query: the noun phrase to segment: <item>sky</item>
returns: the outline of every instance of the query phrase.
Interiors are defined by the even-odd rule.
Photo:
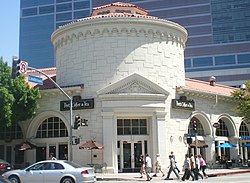
[[[20,4],[19,0],[0,0],[0,51],[0,57],[3,57],[4,62],[8,62],[8,65],[11,66],[12,62],[12,57],[14,56],[18,56],[19,50],[19,30]]]

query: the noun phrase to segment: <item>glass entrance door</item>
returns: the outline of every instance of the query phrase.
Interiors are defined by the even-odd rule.
[[[121,143],[120,146],[120,152],[121,154],[118,159],[120,166],[119,168],[121,169],[120,172],[139,172],[140,169],[139,158],[141,154],[145,154],[146,153],[145,149],[147,148],[147,141],[128,142],[129,141],[118,141]]]

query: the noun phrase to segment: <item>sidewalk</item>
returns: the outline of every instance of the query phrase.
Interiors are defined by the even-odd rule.
[[[100,173],[96,173],[97,179],[97,181],[127,181],[131,180],[135,181],[137,180],[139,181],[143,179],[140,179],[140,174],[138,173],[124,173],[112,174]],[[236,167],[238,168],[222,169],[207,169],[206,174],[207,172],[208,177],[222,176],[232,174],[250,173],[250,167]],[[179,174],[182,175],[183,173],[183,172]],[[145,180],[145,175],[144,178]],[[160,173],[159,174],[160,176]]]

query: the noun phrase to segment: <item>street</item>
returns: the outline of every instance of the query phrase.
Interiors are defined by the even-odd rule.
[[[242,174],[238,174],[222,176],[214,177],[210,177],[207,179],[195,181],[194,182],[207,183],[237,183],[248,183],[250,182],[249,177],[250,177],[250,173],[244,173]],[[183,181],[177,180],[165,180],[161,177],[155,177],[157,178],[153,178],[150,182],[158,183],[162,182],[161,183],[165,182],[166,183],[168,182],[171,183],[183,182]],[[104,183],[114,183],[112,182],[126,183],[147,182],[145,178],[143,179],[137,179],[134,181],[99,181],[97,182]],[[193,182],[193,181],[188,180],[190,181],[185,181],[186,182]]]

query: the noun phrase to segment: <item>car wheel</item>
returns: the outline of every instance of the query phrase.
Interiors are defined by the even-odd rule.
[[[75,183],[73,179],[69,177],[66,177],[62,179],[61,183]]]
[[[8,178],[9,179],[11,183],[20,183],[20,180],[17,176],[13,175]]]

